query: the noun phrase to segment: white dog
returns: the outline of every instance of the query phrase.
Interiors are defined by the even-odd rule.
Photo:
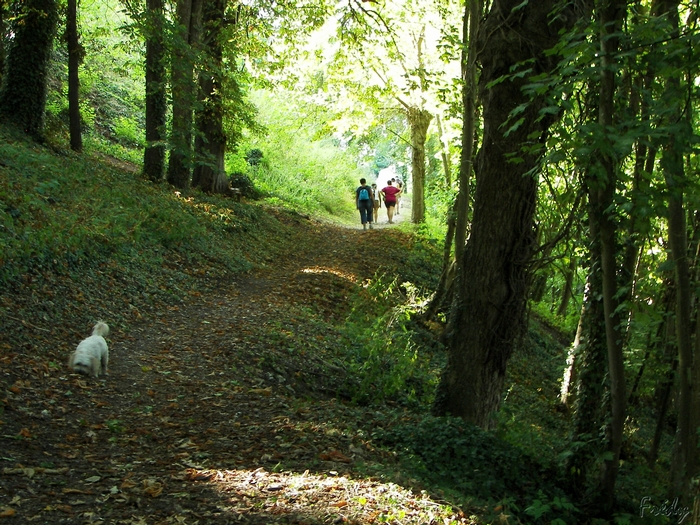
[[[101,321],[96,323],[93,329],[92,335],[80,342],[75,351],[70,357],[68,364],[70,368],[77,372],[89,375],[95,378],[101,374],[106,375],[108,372],[109,353],[107,344],[104,338],[109,332],[109,326]]]

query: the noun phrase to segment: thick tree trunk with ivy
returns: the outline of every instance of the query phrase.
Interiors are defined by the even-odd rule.
[[[551,12],[559,3],[555,0],[531,2],[524,6],[520,0],[495,0],[480,30],[480,60],[482,68],[479,84],[483,106],[484,129],[482,146],[476,160],[476,186],[471,234],[464,253],[464,262],[458,273],[448,329],[448,363],[443,373],[434,409],[436,413],[457,416],[485,428],[493,427],[493,416],[499,407],[507,364],[517,340],[524,328],[526,303],[530,279],[528,268],[534,248],[535,233],[533,220],[537,195],[537,174],[540,151],[537,146],[543,142],[552,119],[537,119],[545,99],[532,99],[521,90],[527,79],[511,78],[490,86],[496,79],[513,74],[512,67],[531,59],[532,75],[554,70],[557,58],[545,55],[559,40],[559,31],[574,23],[577,13],[567,12],[553,18]],[[512,111],[521,104],[527,104],[518,127],[507,123]]]
[[[598,151],[600,160],[593,179],[588,182],[592,219],[596,224],[600,235],[603,307],[605,314],[605,325],[611,407],[607,457],[604,461],[601,476],[602,511],[612,511],[623,436],[627,400],[619,304],[618,267],[617,260],[621,252],[617,239],[618,224],[613,212],[619,166],[619,162],[612,151]],[[598,124],[602,130],[611,129],[615,124],[615,105],[616,81],[615,67],[619,43],[619,33],[626,11],[626,0],[601,1],[598,12],[600,23],[600,60],[601,76]]]
[[[20,12],[14,17],[10,30],[14,36],[11,40],[7,54],[5,72],[0,89],[0,118],[19,128],[35,139],[42,140],[47,92],[47,72],[58,15],[57,1],[53,0],[28,0],[18,4]]]
[[[694,376],[692,330],[692,297],[684,197],[685,188],[689,186],[685,176],[683,152],[691,149],[693,130],[684,114],[686,102],[686,90],[682,88],[680,76],[685,74],[682,63],[677,63],[676,74],[665,78],[665,102],[667,106],[666,136],[663,142],[661,166],[668,189],[668,233],[671,256],[673,262],[676,294],[675,316],[676,328],[676,343],[678,350],[678,422],[671,470],[674,496],[679,497],[684,504],[693,504],[689,496],[692,489],[691,482],[696,473],[697,461],[697,428],[698,424],[693,389],[698,386],[698,379]],[[658,0],[659,14],[667,17],[669,34],[674,40],[665,45],[670,47],[665,56],[672,57],[678,53],[675,41],[679,36],[678,0]]]
[[[607,382],[608,370],[604,307],[602,299],[602,282],[600,234],[597,221],[593,219],[595,210],[590,201],[588,206],[589,226],[589,254],[587,283],[580,323],[579,343],[575,349],[574,357],[576,370],[571,372],[577,377],[573,388],[575,393],[572,432],[570,438],[572,445],[572,453],[567,460],[567,470],[574,490],[581,499],[588,493],[595,492],[599,480],[598,472],[593,470],[597,460],[603,453],[605,444],[601,440],[609,411],[609,390]]]
[[[196,116],[196,125],[198,133],[195,140],[195,154],[197,158],[192,181],[193,186],[211,193],[224,193],[229,189],[224,167],[224,158],[226,147],[226,139],[223,129],[223,70],[223,50],[221,40],[221,33],[226,4],[225,0],[213,0],[203,4],[202,15],[203,39],[207,62],[200,76],[199,84],[201,103]]]
[[[154,182],[161,182],[164,176],[165,158],[166,87],[165,76],[163,30],[163,0],[147,0],[146,72],[146,95],[145,102],[146,108],[145,131],[146,145],[144,153],[144,176]]]
[[[79,85],[79,67],[82,57],[82,48],[80,45],[77,24],[77,0],[68,0],[66,19],[66,36],[68,52],[68,74],[69,128],[71,149],[75,151],[82,151],[82,137],[80,108]]]
[[[410,107],[407,112],[411,135],[412,163],[412,223],[422,223],[425,219],[425,177],[426,169],[425,146],[428,128],[433,117],[428,111],[418,108]]]
[[[178,0],[177,7],[177,18],[178,22],[177,33],[173,46],[171,70],[172,88],[172,129],[170,137],[170,152],[167,171],[167,179],[170,184],[183,190],[189,188],[193,154],[192,147],[192,133],[193,111],[196,99],[196,94],[194,78],[194,64],[201,31],[201,18],[202,0]]]

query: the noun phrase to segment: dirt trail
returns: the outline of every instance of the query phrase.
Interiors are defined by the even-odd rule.
[[[345,382],[343,364],[335,362],[330,350],[340,336],[314,320],[315,316],[341,319],[347,314],[349,293],[386,263],[392,249],[376,250],[377,242],[397,246],[408,241],[395,230],[368,232],[349,230],[300,219],[298,249],[263,269],[234,280],[222,280],[211,294],[193,294],[188,302],[141,314],[141,320],[110,333],[111,375],[94,380],[71,373],[63,363],[32,356],[30,345],[18,349],[12,341],[1,343],[0,369],[4,393],[1,406],[0,516],[17,523],[207,524],[212,523],[368,523],[380,519],[391,505],[406,506],[405,523],[428,523],[436,505],[394,485],[361,477],[359,471],[389,460],[386,454],[374,449],[368,435],[373,423],[368,413],[333,399]]]

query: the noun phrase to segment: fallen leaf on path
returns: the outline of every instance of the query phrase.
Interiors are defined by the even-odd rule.
[[[61,491],[65,494],[87,494],[85,495],[93,494],[93,491],[70,488],[65,488]]]
[[[333,450],[327,453],[321,453],[319,456],[321,460],[326,461],[333,461],[347,463],[351,463],[352,459],[348,457],[336,450]]]
[[[143,492],[147,495],[154,498],[159,496],[163,491],[163,484],[153,479],[148,479],[143,481]]]

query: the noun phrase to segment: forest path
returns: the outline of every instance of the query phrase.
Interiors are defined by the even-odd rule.
[[[331,396],[343,389],[346,378],[342,364],[335,362],[331,349],[341,336],[317,319],[342,318],[349,312],[349,293],[383,266],[400,265],[409,239],[396,230],[356,231],[285,215],[297,250],[238,280],[222,279],[211,293],[192,293],[188,302],[141,313],[141,320],[110,335],[111,374],[93,381],[31,355],[31,342],[2,355],[0,366],[5,386],[0,430],[3,445],[0,481],[0,517],[13,516],[23,523],[196,524],[253,523],[372,523],[402,508],[404,523],[429,523],[441,513],[435,502],[394,485],[361,474],[391,459],[371,445],[370,436],[376,414],[337,401]],[[49,345],[53,332],[24,322],[23,327],[38,329]],[[58,349],[66,341],[52,341]],[[452,515],[453,523],[466,522]]]

